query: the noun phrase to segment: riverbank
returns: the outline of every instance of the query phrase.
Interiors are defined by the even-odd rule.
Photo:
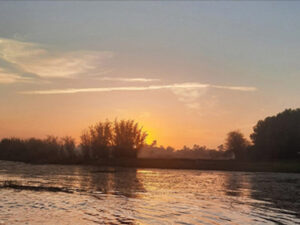
[[[102,166],[117,167],[140,168],[147,168],[170,169],[181,169],[204,170],[210,170],[233,171],[256,172],[273,172],[296,173],[300,173],[300,160],[272,161],[264,161],[266,162],[258,161],[246,161],[224,160],[214,160],[192,159],[149,159],[145,158],[139,159],[122,158],[120,159],[103,159],[95,161],[84,161],[79,160],[69,161],[52,162],[46,161],[27,161],[24,163],[34,164],[38,164],[42,165],[47,164],[70,165],[87,165]]]
[[[240,162],[233,160],[205,160],[183,159],[119,159],[117,160],[100,160],[95,164],[103,166],[118,166],[123,167],[146,168],[174,169],[184,169],[207,170],[212,170],[235,171],[258,172],[279,172],[300,173],[300,160],[290,161],[285,161],[263,162]]]

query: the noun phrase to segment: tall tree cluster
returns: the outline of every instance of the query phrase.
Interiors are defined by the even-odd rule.
[[[108,121],[100,122],[93,126],[89,127],[90,128],[82,133],[80,145],[83,153],[86,159],[110,158],[109,157],[117,158],[121,157],[136,158],[139,150],[144,146],[147,135],[138,124],[138,123],[132,120],[116,120],[113,122]]]
[[[288,109],[274,116],[268,117],[263,120],[258,121],[258,122],[253,129],[253,132],[250,137],[253,143],[255,149],[261,158],[266,159],[290,159],[295,158],[300,156],[300,108],[294,110]]]
[[[252,144],[245,138],[241,132],[237,131],[233,131],[228,134],[225,145],[227,150],[233,152],[236,160],[246,160],[250,159],[255,160],[269,160],[292,159],[300,158],[300,108],[296,109],[287,109],[277,115],[268,117],[263,120],[259,120],[253,129],[253,132],[250,137]]]
[[[246,154],[245,154],[247,149],[250,145],[249,141],[248,141],[240,131],[232,131],[227,134],[227,138],[226,140],[225,147],[229,152],[233,152],[235,156],[235,159],[240,160],[245,160],[246,158]]]

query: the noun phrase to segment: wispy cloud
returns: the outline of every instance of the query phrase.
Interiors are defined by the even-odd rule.
[[[209,88],[212,89],[223,89],[232,91],[236,91],[251,92],[258,90],[254,87],[242,86],[229,86],[219,85],[205,84],[208,85],[204,88],[200,88],[194,87],[192,84],[190,87],[184,88],[178,88],[172,89],[172,92],[177,96],[179,101],[183,102],[186,106],[186,107],[191,109],[193,110],[197,110],[203,112],[203,111],[207,111],[207,109],[211,109],[215,106],[217,101],[217,97],[213,95],[208,95],[207,92]]]
[[[200,106],[198,100],[201,96],[205,95],[210,85],[208,85],[202,88],[196,88],[192,86],[188,88],[176,88],[172,89],[172,92],[177,96],[179,101],[183,102],[188,108],[193,109],[198,109]]]
[[[26,94],[69,94],[89,92],[101,92],[124,91],[141,91],[156,90],[169,89],[173,91],[176,95],[181,95],[185,98],[191,97],[197,97],[198,93],[194,89],[216,88],[220,88],[229,90],[244,91],[255,91],[256,89],[255,87],[231,86],[217,86],[208,84],[196,83],[179,83],[175,84],[158,85],[140,86],[132,86],[110,87],[88,88],[83,88],[61,89],[39,90],[23,92],[21,93]],[[188,91],[188,93],[184,93],[183,90]]]
[[[160,79],[144,78],[133,78],[117,77],[102,77],[97,79],[100,79],[98,80],[107,81],[113,81],[130,82],[149,82],[160,81]]]
[[[107,51],[82,51],[62,52],[58,52],[50,48],[38,44],[7,39],[0,39],[0,59],[5,60],[5,61],[14,65],[19,69],[26,73],[30,73],[40,77],[52,78],[57,77],[71,77],[95,71],[99,72],[104,61],[112,57],[114,53]]]
[[[5,70],[1,68],[0,69],[0,84],[9,84],[19,82],[32,82],[32,78],[19,76],[18,74],[15,74]]]
[[[10,39],[6,39],[0,38],[0,57],[5,60],[12,63],[18,64],[20,60],[20,59],[29,58],[41,55],[46,53],[46,50],[42,48],[38,45],[33,43],[27,42],[23,42],[15,40]]]

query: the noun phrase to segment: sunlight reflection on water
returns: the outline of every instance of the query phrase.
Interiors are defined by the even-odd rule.
[[[300,203],[299,199],[300,193],[300,174],[232,172],[212,171],[180,170],[146,169],[104,168],[88,166],[31,165],[26,164],[0,161],[0,182],[10,181],[18,185],[12,188],[2,188],[0,194],[0,221],[4,224],[130,224],[264,224],[293,224],[300,223]],[[49,191],[46,187],[55,187],[62,190],[67,190],[72,193],[66,193],[62,191]],[[30,190],[21,190],[28,186]],[[35,187],[42,188],[36,191]]]

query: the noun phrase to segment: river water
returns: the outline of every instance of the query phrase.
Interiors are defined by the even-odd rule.
[[[153,169],[105,168],[87,166],[33,165],[20,163],[0,161],[0,224],[300,224],[300,174],[236,172]]]

